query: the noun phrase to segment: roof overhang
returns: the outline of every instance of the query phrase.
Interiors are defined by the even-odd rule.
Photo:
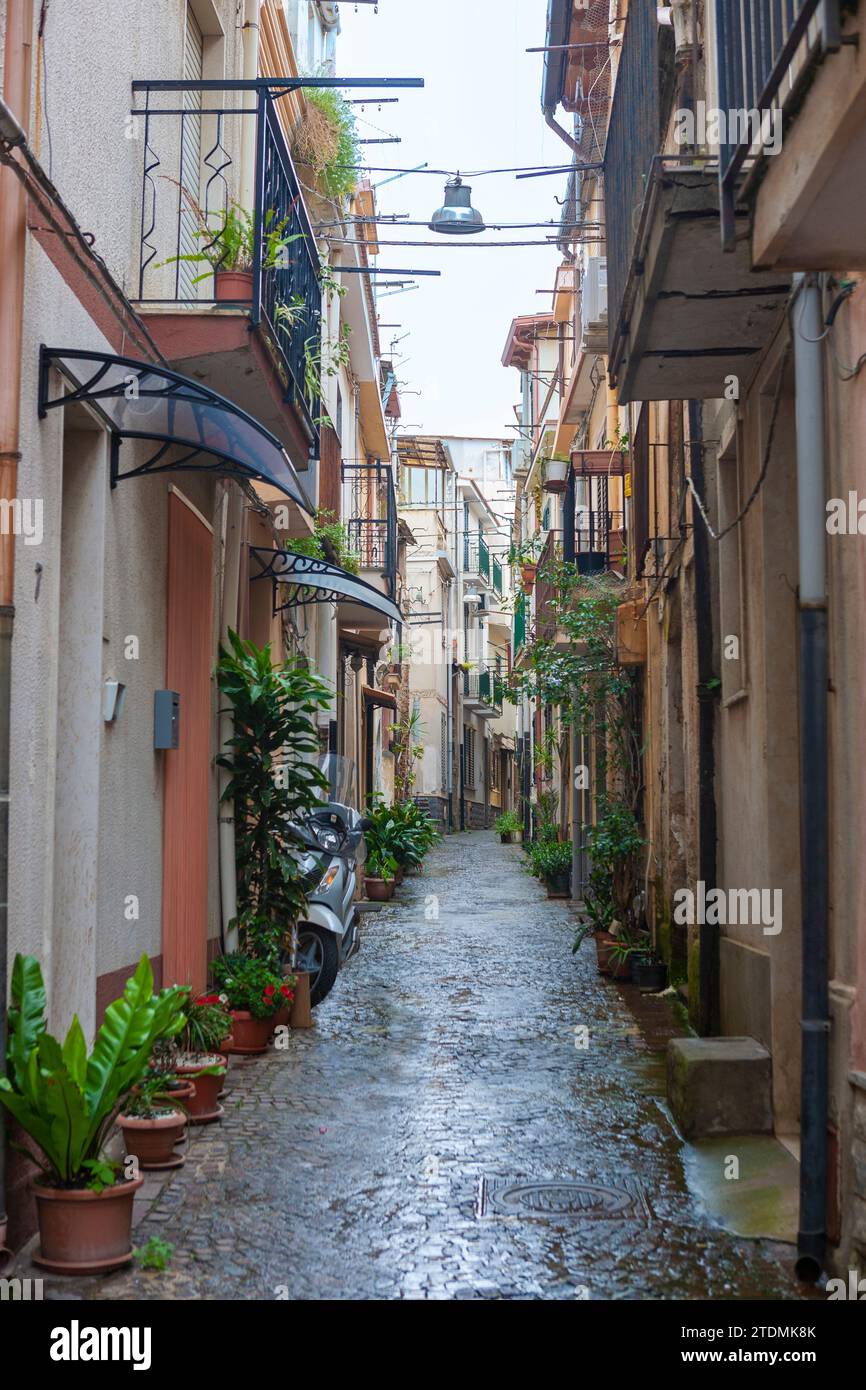
[[[95,411],[111,434],[111,486],[129,478],[176,472],[199,472],[268,484],[309,513],[314,510],[280,441],[237,405],[205,386],[166,367],[100,352],[54,348],[40,347],[39,414],[43,419],[49,409],[80,403]],[[149,441],[158,447],[144,463],[123,470],[120,448],[125,441]],[[49,398],[51,368],[58,370],[70,389],[55,398]]]
[[[250,554],[261,566],[260,572],[252,576],[253,580],[270,579],[274,586],[274,612],[311,603],[331,602],[340,606],[340,620],[344,625],[365,624],[371,611],[390,623],[402,624],[404,620],[399,607],[388,597],[366,581],[327,561],[286,550],[270,549],[250,546]],[[278,603],[278,586],[282,586],[283,592]]]

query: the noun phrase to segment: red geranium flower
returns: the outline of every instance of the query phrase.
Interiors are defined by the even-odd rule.
[[[288,998],[292,997],[292,992],[291,987],[284,983],[280,988],[280,992],[283,996]]]
[[[264,996],[268,998],[272,997],[275,992],[275,987],[272,985],[268,985],[264,991]]]

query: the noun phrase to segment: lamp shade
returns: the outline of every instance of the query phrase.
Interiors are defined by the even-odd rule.
[[[471,206],[471,187],[464,184],[458,175],[446,184],[444,205],[435,211],[429,224],[430,231],[453,235],[477,233],[486,229],[481,214]]]

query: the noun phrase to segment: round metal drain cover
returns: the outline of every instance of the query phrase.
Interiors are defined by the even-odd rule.
[[[479,1215],[503,1215],[546,1218],[559,1216],[602,1219],[646,1218],[649,1214],[639,1186],[632,1181],[628,1187],[621,1188],[595,1183],[585,1183],[567,1180],[538,1182],[483,1179],[479,1196]]]

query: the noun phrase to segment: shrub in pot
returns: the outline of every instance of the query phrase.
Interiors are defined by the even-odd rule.
[[[392,856],[377,847],[368,850],[365,877],[365,890],[369,901],[386,901],[393,897],[394,889],[394,877],[397,867],[397,862]]]
[[[200,249],[170,257],[156,265],[155,269],[177,262],[207,265],[208,269],[193,279],[192,285],[213,277],[215,300],[222,302],[252,301],[256,235],[255,215],[233,200],[221,213],[207,215],[188,190],[183,189],[187,209],[199,224],[193,234],[199,244]],[[270,207],[263,216],[261,252],[261,268],[263,272],[272,271],[283,262],[285,249],[304,235],[299,232],[286,237],[285,230],[290,221],[289,214],[279,220],[274,209]]]
[[[175,1079],[171,1073],[152,1072],[148,1077],[138,1083],[125,1101],[117,1118],[117,1123],[122,1133],[127,1157],[135,1158],[139,1168],[146,1170],[180,1167],[185,1161],[185,1156],[174,1153],[175,1145],[184,1138],[187,1119],[183,1103],[178,1099],[178,1091],[170,1088],[171,1081]]]
[[[500,835],[501,843],[522,843],[523,823],[516,811],[509,810],[498,817],[494,823],[494,832]]]
[[[95,1272],[119,1267],[132,1259],[131,1234],[133,1199],[143,1180],[126,1178],[104,1155],[104,1145],[119,1109],[136,1084],[144,1079],[154,1043],[181,1030],[189,990],[174,986],[154,995],[152,968],[144,955],[120,998],[109,1004],[90,1053],[76,1015],[62,1044],[45,1030],[46,993],[39,964],[34,957],[17,955],[13,964],[6,1076],[0,1077],[0,1100],[35,1144],[41,1172],[34,1185],[41,1240],[35,1262],[54,1272]]]
[[[569,895],[572,860],[572,848],[570,843],[552,839],[543,839],[531,846],[530,855],[532,872],[544,881],[550,897],[564,897]]]
[[[217,994],[201,995],[187,1006],[185,1025],[177,1040],[177,1051],[174,1061],[175,1072],[179,1077],[191,1079],[194,1084],[194,1096],[185,1103],[190,1123],[201,1124],[219,1120],[224,1112],[218,1098],[225,1084],[226,1066],[225,1046],[234,1042],[231,1033],[233,1020],[228,1008]]]
[[[650,952],[637,952],[632,959],[632,979],[642,993],[655,993],[663,991],[667,986],[667,967],[664,961],[659,957]]]
[[[284,1002],[284,995],[280,992],[284,982],[280,974],[268,961],[255,958],[241,951],[216,958],[212,968],[214,977],[231,1013],[233,1041],[228,1051],[241,1055],[262,1054],[266,1049],[269,1038],[274,1026],[274,1016]]]

